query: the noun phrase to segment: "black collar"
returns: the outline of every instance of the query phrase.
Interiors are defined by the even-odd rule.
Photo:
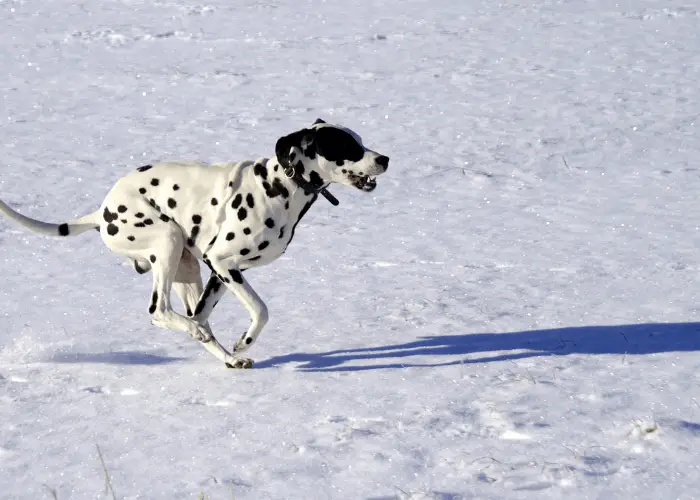
[[[294,166],[289,166],[284,169],[285,175],[293,181],[308,194],[314,193],[323,195],[332,205],[337,206],[339,205],[339,201],[323,186],[318,187],[313,185],[302,177]]]

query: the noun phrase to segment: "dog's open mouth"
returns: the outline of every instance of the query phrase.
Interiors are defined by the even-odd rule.
[[[366,192],[372,192],[376,187],[376,178],[368,176],[357,176],[351,175],[350,179],[354,187],[355,187]]]

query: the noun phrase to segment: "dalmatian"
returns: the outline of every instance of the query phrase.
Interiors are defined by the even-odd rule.
[[[387,170],[390,158],[365,147],[359,135],[350,129],[318,119],[312,125],[276,140],[275,157],[248,161],[208,164],[197,162],[165,162],[141,166],[117,181],[97,211],[83,217],[59,224],[52,224],[25,217],[0,200],[0,211],[23,226],[38,233],[66,237],[96,228],[108,249],[128,259],[138,273],[152,272],[153,286],[148,309],[153,325],[187,333],[229,368],[250,368],[254,361],[241,355],[256,341],[268,320],[268,309],[243,274],[248,269],[269,264],[282,255],[292,240],[298,223],[320,196],[337,206],[337,201],[327,189],[331,183],[340,183],[369,193],[376,188],[376,177]],[[252,316],[250,326],[229,352],[214,336],[207,320],[225,291],[231,292]],[[169,300],[172,289],[184,305],[185,315],[174,312]],[[200,277],[200,260],[211,270],[205,286]]]

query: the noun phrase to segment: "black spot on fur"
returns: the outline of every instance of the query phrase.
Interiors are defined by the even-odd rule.
[[[271,218],[267,218],[265,221],[265,225],[269,228],[274,228],[275,224],[274,220]]]
[[[244,234],[246,235],[250,235],[251,233],[251,231],[249,227],[247,227],[243,229]]]
[[[191,247],[193,247],[195,245],[195,241],[191,238],[188,238],[187,241],[187,245]]]
[[[253,257],[247,260],[249,261],[250,261],[250,262],[259,260],[262,257],[260,255]]]
[[[282,226],[280,229],[279,234],[279,239],[282,239],[284,236],[284,231],[286,226]]]
[[[144,274],[148,272],[148,269],[145,269],[141,267],[138,261],[134,260],[133,262],[133,266],[137,273],[140,274]]]
[[[200,228],[199,226],[193,226],[191,232],[191,237],[194,239],[199,234]]]
[[[116,235],[119,231],[119,229],[116,225],[112,224],[109,224],[107,227],[107,233],[112,236]]]
[[[264,241],[258,245],[258,250],[262,251],[263,250],[269,246],[269,241]]]
[[[229,232],[226,236],[226,240],[229,241],[233,240],[235,237],[235,233],[231,232]]]
[[[127,211],[127,207],[123,205],[119,205],[121,206],[118,206],[117,211],[120,213],[125,213]]]
[[[289,208],[289,202],[287,202],[289,201],[285,202],[285,209],[288,210]]]
[[[244,256],[249,254],[250,252],[250,250],[246,248],[244,248],[240,250],[240,254]]]
[[[287,198],[289,197],[289,192],[287,188],[283,184],[279,178],[275,178],[270,188],[266,190],[266,195],[271,198],[274,198],[281,195],[282,197]]]
[[[103,219],[108,223],[115,221],[118,217],[119,216],[115,213],[111,213],[107,207],[106,206],[103,212]]]
[[[170,220],[171,219],[167,216],[168,215],[162,214],[158,217],[164,222],[169,222]]]
[[[217,236],[214,236],[212,240],[210,242],[208,246],[213,246],[217,239]]]
[[[251,344],[253,341],[254,340],[250,337],[248,337],[245,342],[247,343],[245,344]]]
[[[170,209],[174,209],[177,205],[177,202],[173,198],[169,198],[167,204],[168,202],[168,206]]]
[[[140,172],[144,172],[152,168],[152,165],[145,165],[135,169]]]
[[[205,304],[204,300],[201,300],[197,305],[194,314],[197,315],[201,314],[204,308]],[[202,297],[205,298],[207,297]]]
[[[145,224],[141,222],[134,224],[134,227],[141,228],[145,227]]]
[[[193,315],[191,310],[188,306],[186,309],[186,314],[188,317],[192,317]]]
[[[144,220],[143,223],[148,226],[153,225],[153,220],[149,218],[148,218]]]
[[[58,234],[61,236],[68,236],[70,232],[69,227],[67,223],[63,223],[58,226]]]
[[[135,237],[133,236],[128,236],[127,238],[128,240],[133,242],[134,240],[135,242]]]
[[[121,219],[120,222],[124,224],[126,224],[128,222],[127,219]]]
[[[262,179],[267,179],[268,172],[266,166],[262,164],[258,163],[257,162],[254,166],[254,174],[258,176],[262,177]]]
[[[243,199],[241,194],[239,192],[234,198],[231,205],[233,209],[237,209],[241,204]]]
[[[278,170],[278,165],[275,165],[273,169],[276,173]]]
[[[247,215],[247,211],[245,208],[241,207],[238,211],[237,215],[239,220],[242,221],[246,219]]]
[[[229,272],[233,281],[239,284],[243,284],[243,279],[242,275],[239,270],[234,269],[230,269]]]
[[[144,214],[140,212],[139,212],[134,215],[137,218],[143,218],[144,216]]]
[[[178,184],[174,184],[173,186],[173,190],[176,191],[178,191],[180,188]]]
[[[154,186],[154,187],[159,185],[159,179],[155,178],[154,177],[151,181],[151,185]]]
[[[151,304],[150,308],[149,309],[149,313],[152,314],[155,312],[158,299],[158,294],[155,290],[152,295]]]
[[[200,215],[196,215],[196,214],[192,216],[192,220],[194,224],[200,224],[202,220],[202,218]]]
[[[218,205],[218,200],[216,198],[212,198],[211,201],[211,205],[214,206]]]
[[[344,164],[344,160],[340,159],[338,160],[336,160],[336,165],[339,166],[343,166]]]
[[[156,261],[156,256],[151,254],[149,259],[151,263],[155,263]]]
[[[254,198],[252,194],[250,192],[246,197],[246,201],[249,208],[254,208]]]
[[[141,194],[145,194],[146,192],[146,188],[141,187],[140,189],[139,187],[139,193]]]
[[[347,174],[347,170],[346,169],[342,169],[342,173],[345,174]]]

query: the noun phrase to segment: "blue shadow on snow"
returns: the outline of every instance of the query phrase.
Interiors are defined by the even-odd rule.
[[[299,369],[303,371],[353,371],[416,367],[435,367],[520,359],[543,356],[564,356],[572,354],[605,355],[647,355],[656,353],[700,351],[700,323],[677,323],[673,324],[645,324],[573,327],[504,333],[463,334],[421,337],[406,343],[317,353],[294,353],[270,358],[256,363],[255,368],[260,369],[274,367],[290,363],[300,364]],[[411,362],[416,356],[431,357],[434,361]],[[344,366],[350,362],[369,361],[373,364]],[[449,360],[440,361],[442,356],[450,356]],[[469,356],[455,360],[455,356]]]
[[[87,363],[105,364],[128,365],[156,365],[172,363],[186,359],[187,358],[163,356],[135,351],[125,351],[123,352],[83,353],[59,353],[50,358],[49,361],[59,363],[74,363],[78,364]]]

